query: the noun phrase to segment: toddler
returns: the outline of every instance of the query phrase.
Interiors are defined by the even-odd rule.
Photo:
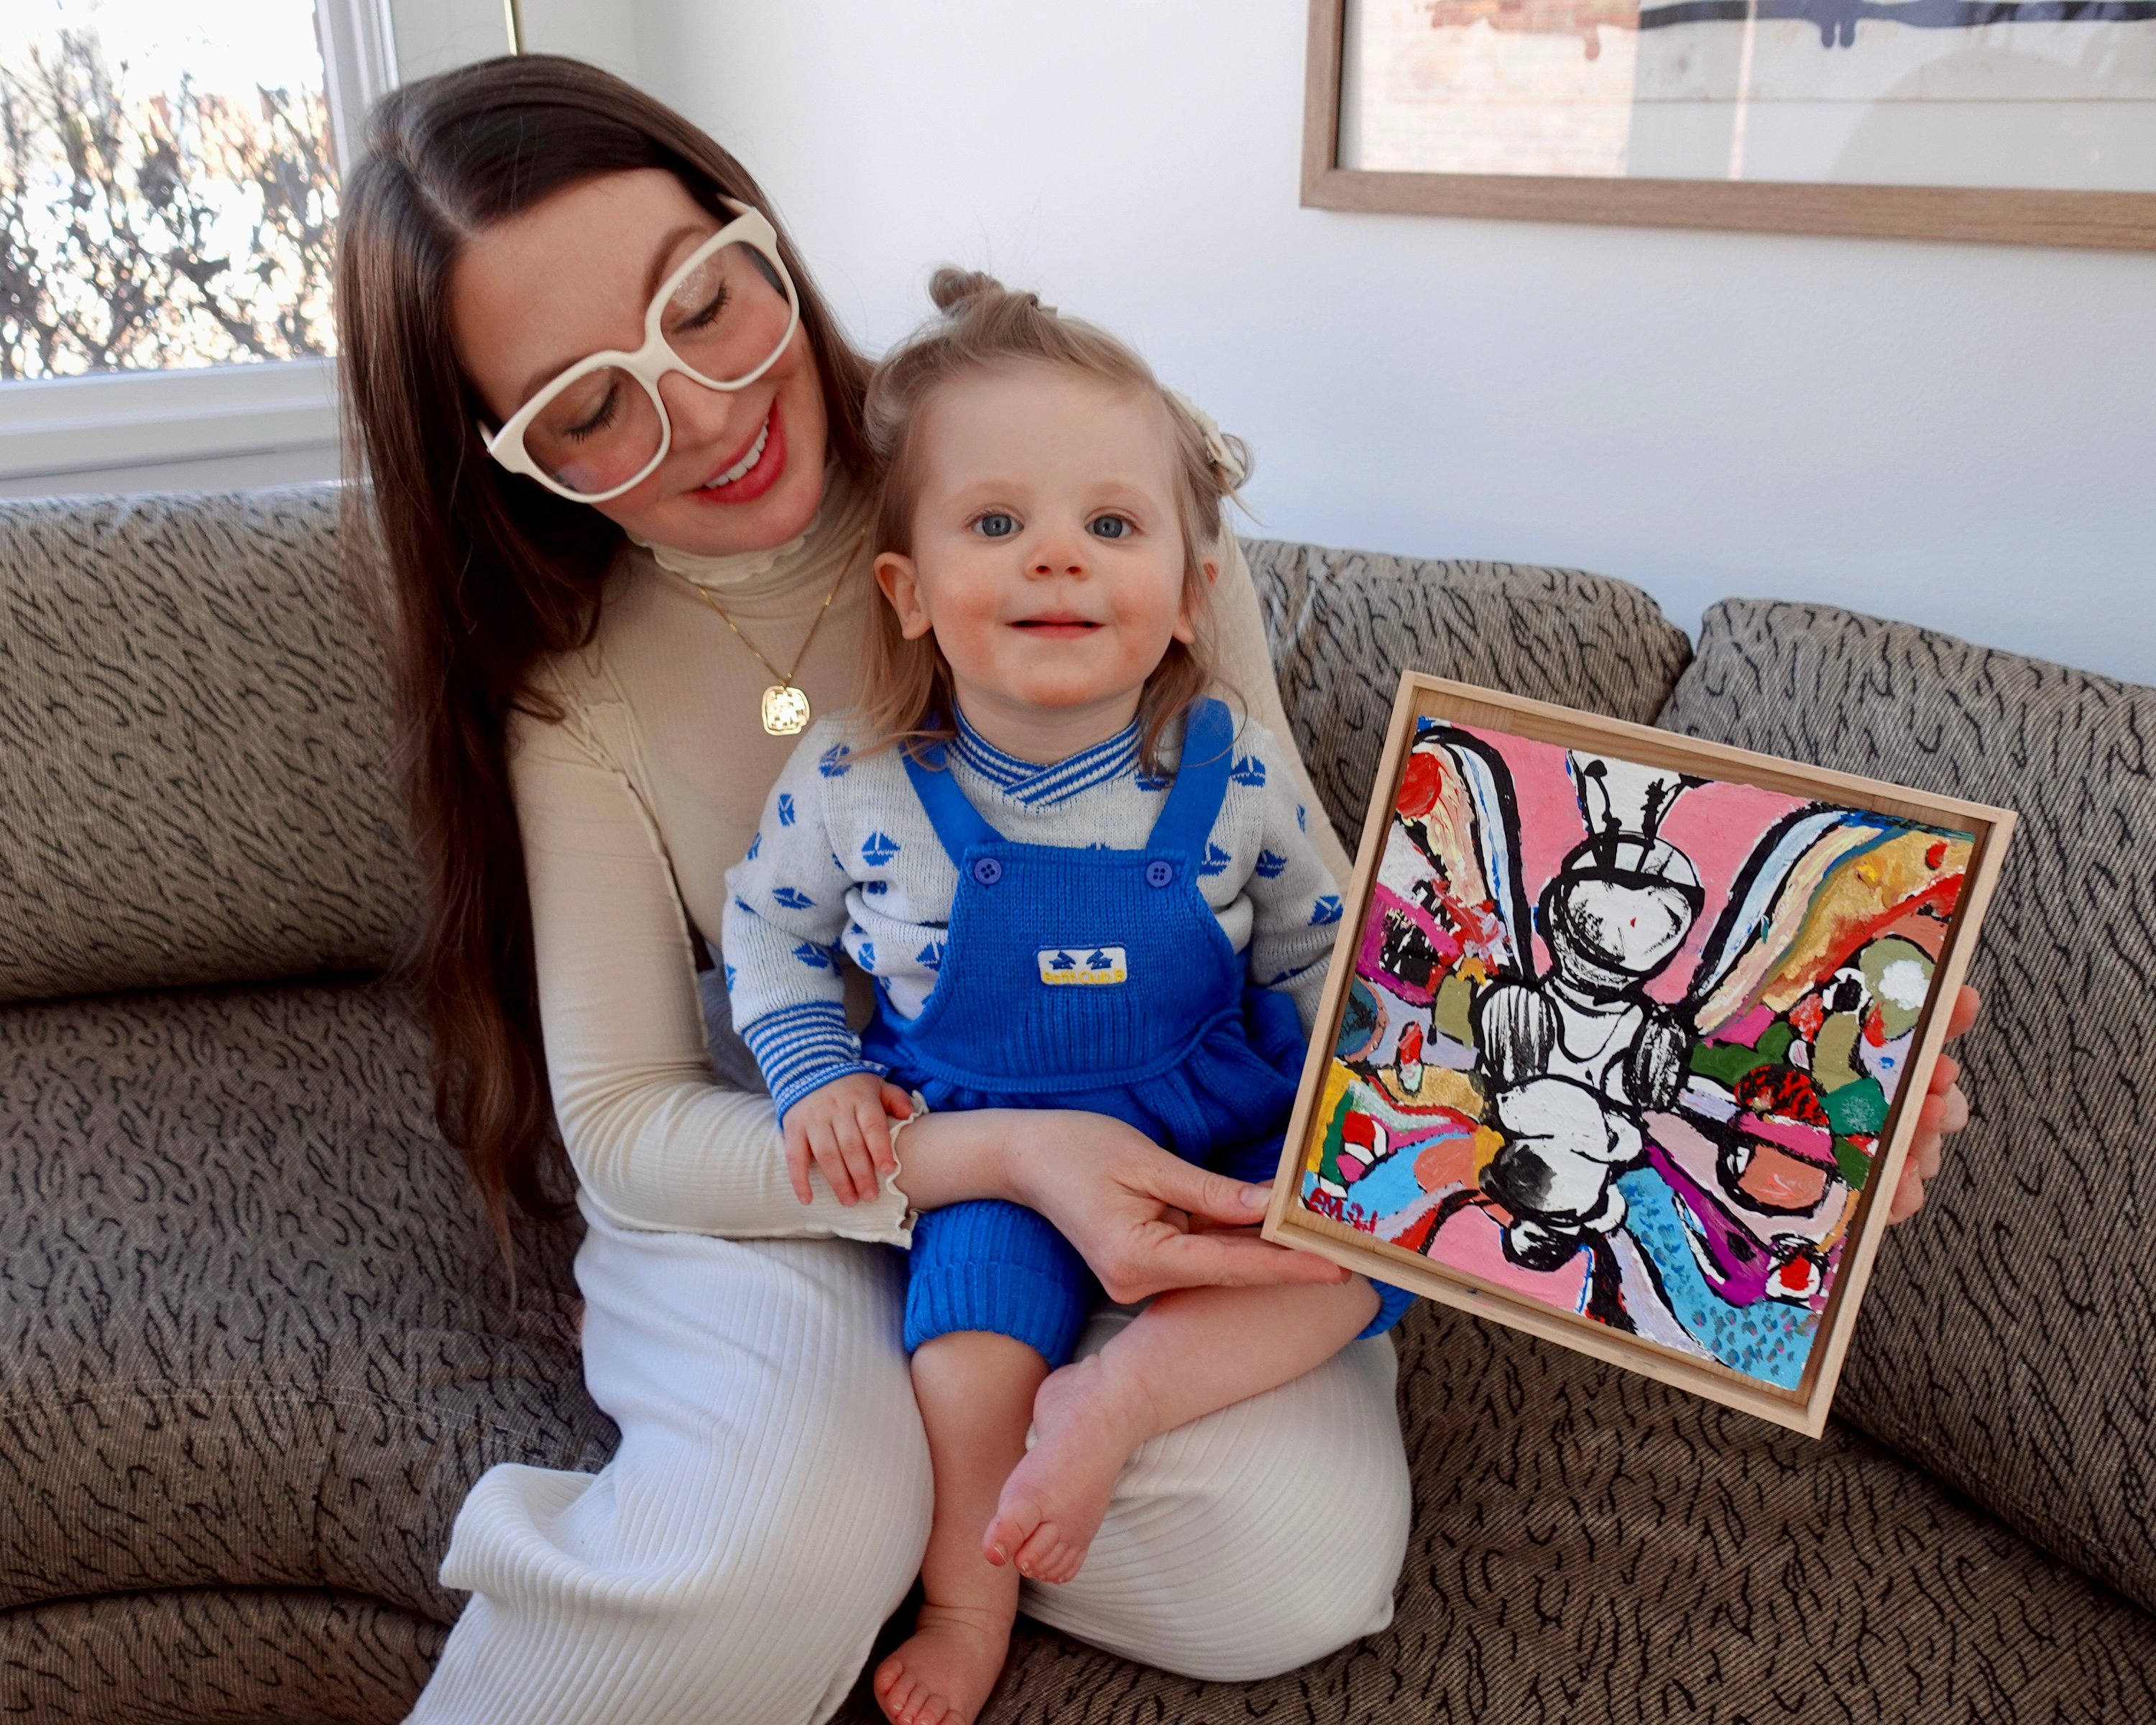
[[[875,573],[890,608],[860,709],[812,726],[779,778],[746,857],[731,873],[722,942],[734,1015],[778,1106],[794,1189],[807,1202],[811,1163],[842,1197],[870,1195],[892,1155],[885,1081],[947,1108],[1079,1109],[1117,1116],[1178,1155],[1242,1180],[1272,1179],[1342,904],[1308,838],[1284,745],[1206,695],[1205,609],[1240,456],[1113,338],[982,277],[944,270],[932,289],[943,316],[885,362],[869,394],[870,434],[885,467]],[[897,1725],[964,1725],[983,1707],[1004,1660],[1021,1575],[1054,1584],[1076,1575],[1124,1464],[1145,1440],[1292,1378],[1398,1318],[1409,1296],[1354,1277],[1332,1286],[1183,1289],[1160,1295],[1096,1354],[1070,1363],[1096,1286],[1073,1249],[1035,1212],[993,1201],[925,1213],[912,1234],[905,1337],[933,1465],[936,1501],[918,1630],[875,1673],[878,1702]],[[842,960],[874,978],[875,1015],[858,1039],[843,1012]]]

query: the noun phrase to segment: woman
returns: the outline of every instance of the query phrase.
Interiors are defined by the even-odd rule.
[[[1339,1271],[1245,1235],[1265,1194],[1192,1170],[1115,1122],[1091,1116],[932,1115],[906,1128],[896,1178],[859,1204],[791,1194],[772,1110],[720,1007],[707,1025],[696,979],[723,886],[804,714],[844,706],[869,609],[861,357],[848,347],[746,172],[682,119],[592,68],[535,56],[447,74],[388,98],[347,189],[338,287],[346,396],[393,579],[395,644],[431,897],[424,974],[438,1050],[437,1107],[506,1240],[508,1209],[557,1206],[564,1148],[588,1230],[578,1260],[588,1385],[623,1433],[615,1459],[597,1476],[503,1466],[482,1478],[460,1513],[442,1577],[472,1594],[415,1719],[820,1721],[837,1707],[918,1566],[932,1504],[928,1464],[899,1343],[899,1264],[910,1211],[999,1196],[1047,1214],[1122,1301],[1177,1285],[1334,1281]],[[1388,1341],[1377,1339],[1284,1388],[1153,1441],[1133,1461],[1085,1569],[1067,1586],[1029,1589],[1030,1614],[1132,1658],[1204,1677],[1250,1678],[1296,1666],[1388,1622],[1409,1504]],[[1223,662],[1257,717],[1286,737],[1249,579],[1230,543],[1222,583]],[[1322,1500],[1293,1487],[1321,1456],[1331,1484]],[[1084,1344],[1097,1348],[1126,1315],[1106,1309]]]

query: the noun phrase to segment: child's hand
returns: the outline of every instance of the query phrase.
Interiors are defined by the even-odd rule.
[[[911,1106],[904,1092],[867,1073],[855,1073],[819,1087],[788,1110],[784,1127],[786,1160],[793,1190],[804,1205],[813,1202],[808,1173],[812,1157],[842,1206],[875,1197],[880,1177],[889,1177],[896,1168],[890,1132],[890,1117],[909,1116]]]

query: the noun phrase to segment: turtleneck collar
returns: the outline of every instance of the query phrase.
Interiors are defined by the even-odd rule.
[[[762,578],[798,567],[804,552],[815,553],[834,530],[854,524],[855,490],[844,468],[834,463],[827,470],[823,495],[809,523],[801,534],[777,546],[747,552],[716,556],[696,553],[629,536],[662,570],[696,586],[719,592],[743,593],[766,584]]]

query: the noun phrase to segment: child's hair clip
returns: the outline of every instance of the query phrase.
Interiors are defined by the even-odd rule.
[[[1194,422],[1203,435],[1208,456],[1226,492],[1235,493],[1249,477],[1249,465],[1238,440],[1229,439],[1207,412],[1179,392],[1170,389],[1164,392],[1170,400]]]

